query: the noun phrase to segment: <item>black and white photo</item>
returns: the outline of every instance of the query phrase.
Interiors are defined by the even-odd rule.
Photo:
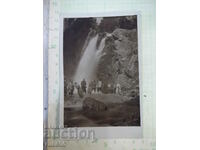
[[[138,19],[136,14],[131,16],[108,17],[86,18],[64,18],[63,25],[63,59],[64,111],[64,127],[99,127],[122,126],[141,126],[140,94],[139,73],[138,41]]]

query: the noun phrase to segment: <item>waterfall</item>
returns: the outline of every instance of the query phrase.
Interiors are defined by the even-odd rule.
[[[85,78],[87,82],[88,82],[95,78],[95,70],[97,66],[99,60],[101,56],[101,53],[105,45],[105,38],[102,39],[98,48],[98,49],[96,48],[98,37],[98,33],[95,37],[91,38],[86,47],[80,61],[78,66],[74,77],[74,81],[79,83]]]
[[[105,44],[105,41],[106,37],[104,37],[101,41],[97,51],[96,52],[96,61],[98,62],[101,56],[102,56],[102,52],[104,48]]]

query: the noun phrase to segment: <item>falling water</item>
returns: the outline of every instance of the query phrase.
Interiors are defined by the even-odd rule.
[[[91,81],[94,77],[95,79],[95,69],[97,66],[99,60],[101,56],[101,53],[105,45],[105,39],[104,37],[101,41],[98,50],[96,47],[98,38],[98,34],[90,40],[87,46],[81,59],[77,68],[76,73],[74,79],[74,81],[78,82],[79,84],[85,77],[86,81]]]
[[[98,63],[101,56],[102,56],[102,52],[104,48],[105,44],[105,41],[106,37],[104,37],[101,41],[97,51],[96,52],[96,60]]]

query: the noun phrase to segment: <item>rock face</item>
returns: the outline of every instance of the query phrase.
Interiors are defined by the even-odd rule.
[[[137,97],[139,93],[139,78],[138,63],[138,59],[137,30],[135,29],[127,30],[129,29],[115,29],[107,38],[105,46],[103,50],[103,55],[100,60],[97,71],[97,76],[100,80],[104,81],[105,84],[113,84],[120,83],[123,96],[124,95]]]
[[[129,29],[127,30],[136,29],[137,27],[137,20],[136,16],[130,16],[126,17],[106,17],[102,19],[104,20],[102,20],[100,25],[97,27],[97,31],[102,33],[104,32],[111,33],[116,29],[118,28],[123,29]]]
[[[99,101],[95,99],[90,97],[86,97],[83,102],[83,107],[82,105],[83,109],[83,110],[87,110],[91,111],[91,110],[96,112],[108,110],[107,109],[106,103],[105,105],[104,103]]]

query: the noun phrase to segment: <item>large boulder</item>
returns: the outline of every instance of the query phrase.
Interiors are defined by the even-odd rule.
[[[90,97],[86,97],[83,102],[83,106],[82,104],[83,110],[89,110],[96,111],[96,112],[108,110],[107,109],[106,103],[105,105],[104,103],[99,101],[95,99]]]

